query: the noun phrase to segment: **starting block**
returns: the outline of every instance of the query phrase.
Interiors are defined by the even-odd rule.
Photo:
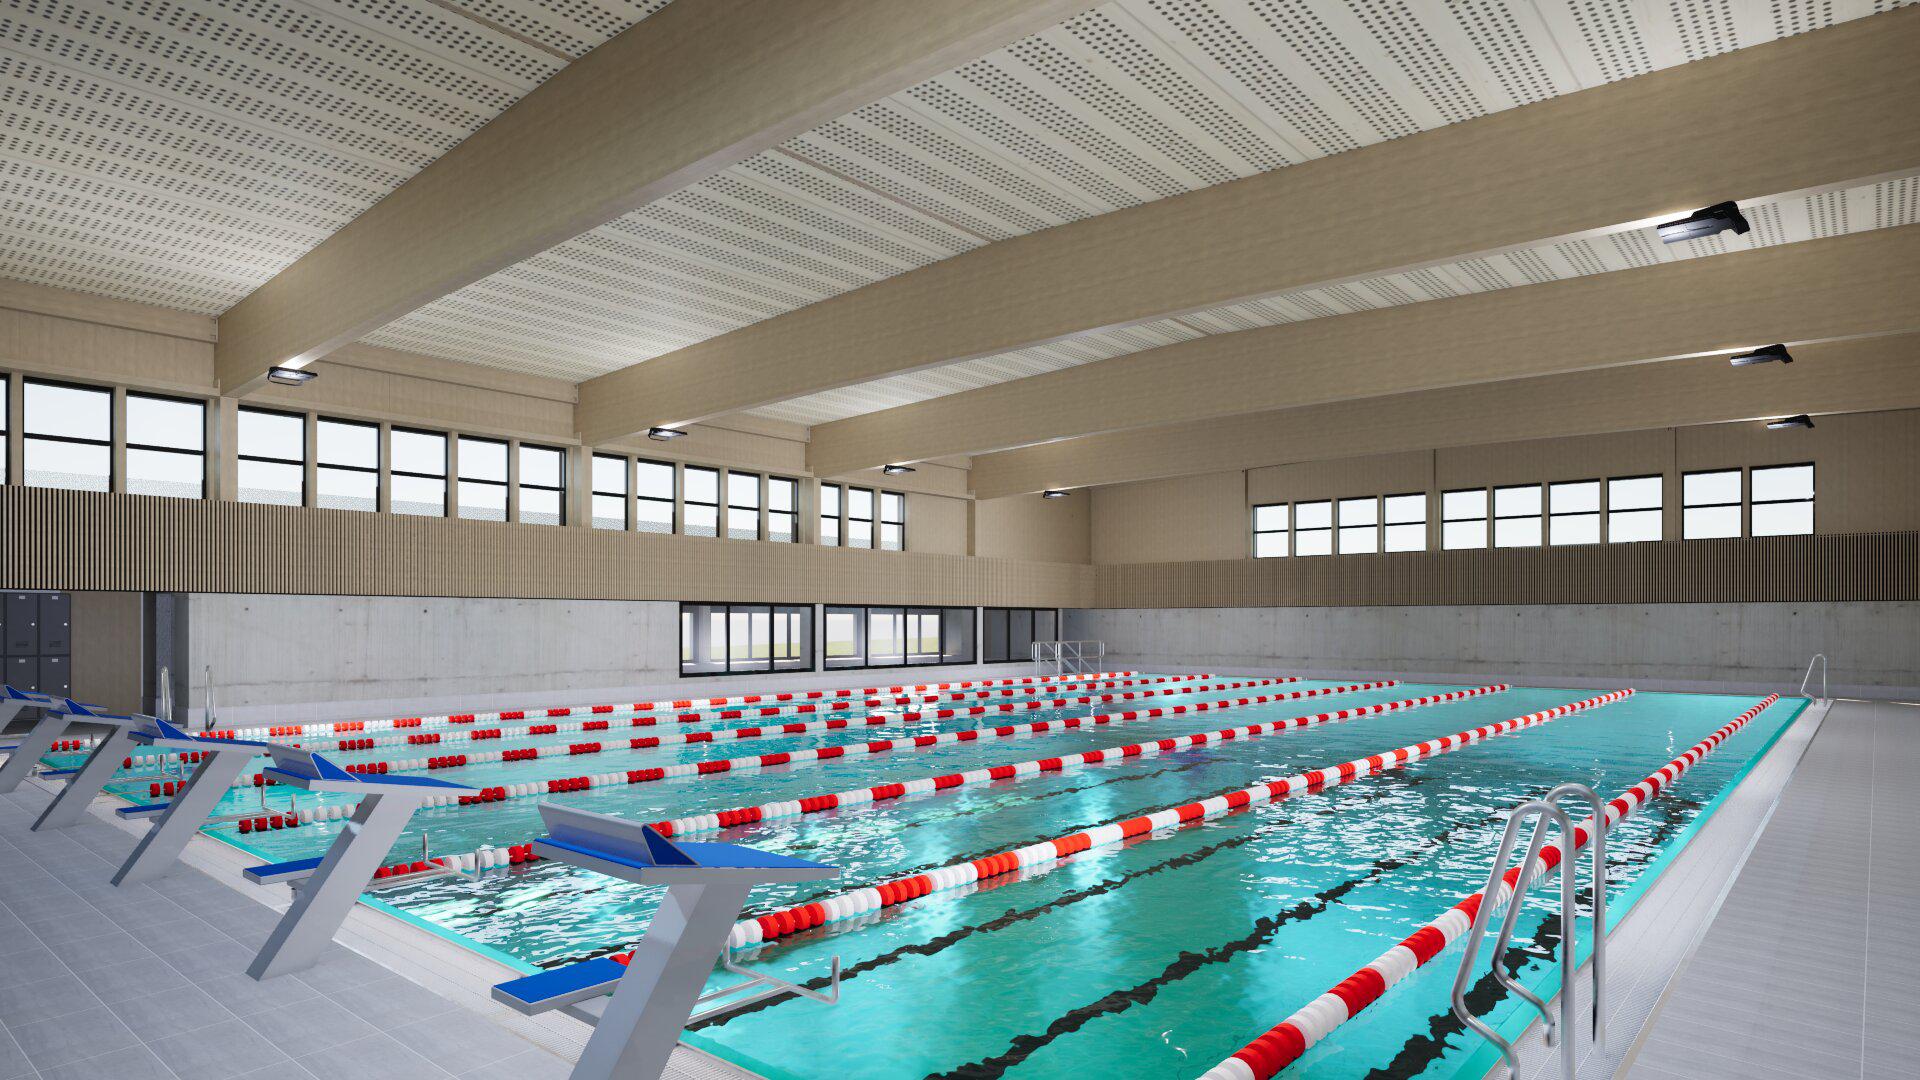
[[[148,723],[129,732],[129,739],[134,745],[185,753],[205,753],[184,787],[168,803],[126,808],[140,814],[159,814],[158,818],[111,880],[116,886],[149,880],[169,870],[193,835],[198,831],[252,758],[269,749],[266,743],[202,738],[191,734],[164,719],[150,718]]]

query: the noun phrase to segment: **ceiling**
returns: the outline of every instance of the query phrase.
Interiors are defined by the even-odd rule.
[[[504,369],[576,380],[618,369],[985,244],[1902,6],[1894,0],[1119,0],[831,122],[419,309],[366,337],[370,343]],[[222,312],[578,56],[665,6],[667,0],[92,0],[0,0],[0,276],[210,314]],[[1910,178],[1750,207],[1756,229],[1746,238],[1664,247],[1638,231],[1496,255],[1161,320],[793,399],[755,412],[811,425],[1215,333],[1915,221],[1920,190]]]

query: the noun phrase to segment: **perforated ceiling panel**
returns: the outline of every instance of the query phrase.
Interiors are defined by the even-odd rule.
[[[976,246],[1873,13],[1877,0],[1131,0],[1119,0],[833,121],[709,180],[430,305],[368,337],[373,343],[576,380],[616,369]],[[1624,253],[1609,249],[1538,252],[1286,297],[1192,318],[1192,332],[1328,314],[1672,257],[1671,253]],[[1160,325],[951,366],[764,409],[764,414],[815,422],[1086,361]]]
[[[664,5],[666,0],[311,0],[0,0],[0,276],[207,313],[226,309],[562,67],[570,50],[583,51]]]
[[[1920,223],[1920,175],[1808,197],[1775,200],[1744,206],[1753,229],[1743,237],[1726,234],[1670,246],[1660,242],[1651,228],[1618,231],[1598,238],[1546,245],[1270,297],[1045,346],[953,364],[807,396],[755,410],[756,415],[814,425],[1104,359],[1185,339],[1540,283],[1879,228]]]

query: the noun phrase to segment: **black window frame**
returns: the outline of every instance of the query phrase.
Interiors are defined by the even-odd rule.
[[[1258,503],[1251,507],[1250,522],[1252,529],[1252,550],[1254,559],[1291,557],[1291,502]],[[1261,528],[1261,511],[1279,509],[1284,511],[1284,523],[1278,528]],[[1278,536],[1280,540],[1280,551],[1269,554],[1261,554],[1261,540],[1262,536]]]
[[[388,512],[402,516],[446,519],[451,509],[453,497],[451,459],[454,435],[450,432],[392,424],[388,429],[387,444],[389,496]],[[393,437],[400,434],[419,435],[442,439],[442,470],[438,475],[395,467],[393,463]],[[441,488],[440,511],[438,515],[409,513],[395,509],[392,491],[398,486],[392,484],[392,477],[404,477],[439,481]]]
[[[680,471],[674,462],[655,459],[635,458],[630,473],[634,490],[631,511],[632,530],[653,535],[675,535],[679,525],[678,497],[680,486]],[[640,494],[640,479],[643,468],[663,468],[667,470],[668,494],[665,498]],[[642,504],[654,505],[664,503],[666,507],[666,530],[640,529],[641,521],[640,509]]]
[[[762,496],[763,478],[762,474],[727,468],[724,474],[724,486],[722,496],[726,513],[722,535],[731,540],[749,540],[757,542],[766,539],[762,521]],[[748,511],[752,512],[753,528],[751,537],[734,535],[733,516],[735,511]],[[736,477],[750,480],[754,503],[748,506],[734,502],[734,481]]]
[[[1431,498],[1427,491],[1394,493],[1383,495],[1380,500],[1381,540],[1381,551],[1387,554],[1421,552],[1428,550],[1429,541],[1428,528]],[[1419,518],[1402,521],[1394,519],[1392,507],[1395,499],[1418,499]],[[1392,547],[1391,540],[1396,528],[1405,528],[1417,525],[1418,547]]]
[[[764,479],[765,525],[763,539],[775,543],[800,543],[799,531],[801,486],[797,478],[769,475]],[[788,503],[790,508],[786,510],[775,509],[774,493],[778,486],[789,492]],[[777,520],[786,524],[786,536],[783,540],[774,526]]]
[[[50,490],[96,490],[91,488],[69,488],[29,484],[27,478],[30,457],[29,444],[35,441],[104,447],[107,452],[105,491],[115,492],[118,476],[114,466],[113,441],[120,419],[112,387],[65,380],[25,377],[22,381],[21,402],[21,444],[20,481],[23,486],[45,487]],[[36,434],[30,430],[30,415],[26,405],[27,390],[35,385],[105,394],[107,402],[107,437],[101,440],[78,436]]]
[[[515,443],[512,451],[514,468],[511,474],[514,488],[513,517],[516,523],[565,527],[568,523],[567,490],[569,480],[566,448],[521,441]],[[533,483],[525,479],[524,457],[528,450],[554,453],[557,460],[556,483],[552,485]],[[529,490],[554,493],[556,505],[556,520],[552,522],[531,522],[526,520],[524,493]]]
[[[381,469],[383,440],[378,422],[356,420],[338,417],[316,416],[315,421],[313,454],[315,470],[314,506],[321,508],[344,510],[354,512],[378,512],[384,492],[385,482]],[[353,465],[332,464],[321,461],[321,435],[326,424],[366,428],[374,431],[374,463],[372,467]],[[321,507],[320,501],[323,496],[320,480],[327,470],[371,474],[374,478],[373,507],[370,511],[351,507]]]
[[[1604,543],[1608,486],[1607,481],[1597,478],[1547,482],[1544,494],[1545,528],[1545,546],[1554,547],[1578,546]],[[1587,484],[1594,485],[1594,509],[1590,511],[1573,511],[1555,512],[1554,507],[1554,493],[1557,488],[1567,488]],[[1562,541],[1557,538],[1558,522],[1564,519],[1591,518],[1593,523],[1593,540]]]
[[[1664,505],[1665,501],[1665,474],[1654,473],[1608,477],[1605,490],[1605,514],[1606,530],[1604,539],[1606,543],[1628,543],[1659,542],[1665,539]],[[1614,505],[1614,484],[1639,480],[1656,480],[1659,486],[1659,495],[1654,505],[1621,508]],[[1655,536],[1649,540],[1642,539],[1622,540],[1614,535],[1617,516],[1625,514],[1642,514],[1651,513],[1658,524]]]
[[[206,499],[208,490],[208,461],[207,444],[208,400],[204,398],[130,390],[125,393],[126,405],[123,423],[125,440],[123,447],[129,454],[134,451],[199,458],[199,493],[193,496],[161,496],[170,497]],[[140,399],[168,402],[196,406],[199,410],[200,449],[193,451],[155,444],[137,443],[132,440],[132,402]],[[130,457],[126,464],[126,484],[129,494],[134,478]]]
[[[884,490],[876,492],[876,531],[874,537],[874,549],[886,551],[906,551],[907,496],[904,492]],[[888,546],[888,532],[889,528],[898,530],[897,546]],[[898,520],[888,517],[888,505],[891,498],[898,509]]]
[[[1817,471],[1815,462],[1810,460],[1770,465],[1749,467],[1747,471],[1745,493],[1747,497],[1746,534],[1750,536],[1796,536],[1817,534]],[[1806,498],[1778,499],[1757,499],[1754,474],[1771,470],[1807,468],[1810,475],[1809,494]],[[1804,533],[1760,533],[1753,526],[1753,509],[1762,506],[1786,505],[1804,503],[1808,506],[1808,531]]]
[[[509,520],[511,484],[513,476],[513,447],[509,439],[475,435],[461,434],[457,436],[458,464],[453,478],[457,518],[464,520],[504,522]],[[467,475],[465,471],[468,455],[466,451],[468,444],[482,444],[501,447],[502,476],[497,480]],[[458,496],[464,485],[474,485],[498,490],[500,497],[499,516],[469,516],[469,501]]]
[[[1382,549],[1383,542],[1382,525],[1382,506],[1380,496],[1341,497],[1334,500],[1334,553],[1339,555],[1358,554],[1378,554]],[[1350,504],[1357,506],[1370,503],[1372,507],[1372,523],[1348,525],[1344,523],[1345,508]],[[1346,546],[1347,535],[1350,531],[1357,534],[1364,530],[1372,533],[1372,546],[1364,550],[1348,550]]]
[[[845,545],[844,515],[846,503],[843,485],[836,483],[820,485],[819,531],[816,541],[822,546],[840,547]],[[833,495],[834,511],[831,515],[826,511],[828,492]],[[829,523],[831,523],[831,539],[829,539]]]
[[[725,534],[724,518],[721,513],[726,497],[724,485],[724,470],[714,467],[682,465],[680,469],[681,477],[681,502],[687,511],[682,516],[683,535],[722,538]],[[710,473],[714,478],[714,500],[710,502],[692,499],[691,492],[692,485],[687,482],[687,474]],[[696,507],[712,509],[714,516],[713,531],[709,533],[696,533],[691,531],[694,527],[692,509]]]
[[[978,633],[980,664],[1032,663],[1031,644],[1037,640],[1058,640],[1061,620],[1058,608],[1010,607],[986,607],[981,610]],[[1005,637],[1006,655],[996,656],[988,648],[990,622],[997,617],[1005,619],[1009,629]],[[1024,616],[1026,620],[1028,650],[1024,653],[1015,653],[1010,646],[1015,639],[1011,633],[1013,620]],[[1038,637],[1038,617],[1042,612],[1052,615],[1053,638]]]
[[[876,528],[876,518],[879,510],[878,491],[873,488],[844,484],[843,504],[842,546],[860,550],[875,550],[878,539]],[[868,507],[867,516],[859,516],[854,513],[853,505],[855,493],[862,493],[867,497]],[[855,545],[853,534],[855,523],[866,525],[866,543]]]
[[[251,406],[238,406],[237,414],[251,413],[292,419],[298,422],[300,437],[300,458],[291,459],[238,452],[238,428],[236,422],[236,462],[253,462],[261,464],[296,466],[299,474],[298,497],[292,504],[248,500],[238,497],[238,468],[236,464],[236,500],[258,505],[284,505],[307,506],[310,493],[308,489],[307,465],[311,450],[308,428],[308,413]]]
[[[680,677],[706,679],[753,675],[804,673],[816,670],[815,627],[815,605],[806,604],[682,601],[680,605],[682,653],[679,664]],[[721,625],[728,636],[721,650],[726,670],[688,669],[688,660],[684,651],[686,644],[686,621],[690,609],[698,609],[710,614],[717,610],[722,614]],[[769,620],[769,651],[766,666],[760,667],[743,664],[736,667],[731,648],[733,615],[737,612],[751,617],[755,612],[766,612]],[[776,667],[772,648],[776,637],[774,630],[782,615],[797,620],[802,633],[799,663]]]
[[[1745,505],[1748,492],[1746,469],[1737,466],[1711,469],[1689,470],[1681,474],[1681,540],[1712,539],[1727,539],[1743,537],[1747,533]],[[1738,489],[1732,502],[1692,503],[1688,501],[1687,488],[1687,479],[1694,476],[1722,475],[1730,474],[1737,478]],[[1689,509],[1722,509],[1727,507],[1735,508],[1737,523],[1734,532],[1727,536],[1698,537],[1690,535],[1688,529]]]
[[[1483,486],[1454,489],[1446,489],[1441,492],[1441,550],[1489,550],[1492,546],[1492,495],[1489,488]],[[1480,543],[1468,545],[1456,545],[1449,543],[1446,525],[1456,522],[1478,522],[1481,527]],[[1447,504],[1449,495],[1480,493],[1482,504],[1480,512],[1476,515],[1461,517],[1449,516]]]
[[[1337,536],[1336,499],[1314,499],[1310,500],[1294,500],[1291,514],[1293,558],[1325,557],[1337,554]],[[1325,507],[1327,524],[1323,526],[1314,526],[1303,528],[1300,524],[1300,516],[1302,508],[1314,508]],[[1326,539],[1326,551],[1303,552],[1301,540],[1304,535]]]
[[[593,452],[589,456],[588,467],[589,523],[592,528],[608,531],[631,531],[634,525],[633,498],[634,474],[632,460],[625,455]],[[600,487],[598,463],[604,461],[619,463],[623,490],[618,492],[602,491]],[[621,516],[619,525],[601,525],[601,516],[597,511],[598,500],[603,497],[621,499]]]
[[[1547,546],[1546,519],[1548,509],[1547,500],[1547,488],[1544,482],[1527,483],[1493,486],[1489,496],[1490,548],[1502,550],[1520,550]],[[1504,491],[1521,491],[1533,488],[1538,494],[1538,511],[1531,513],[1501,514],[1499,504],[1499,494]],[[1501,544],[1499,535],[1501,521],[1522,521],[1532,519],[1537,523],[1539,538],[1537,542],[1524,544]]]
[[[980,612],[974,607],[888,604],[861,605],[831,604],[822,606],[821,637],[821,669],[837,671],[974,665],[980,654]],[[876,616],[900,619],[900,661],[874,662],[873,633]],[[834,616],[853,616],[858,656],[838,663],[829,653],[828,628]],[[935,653],[916,653],[913,648],[917,627],[924,629],[925,619],[933,619],[933,634],[939,648]],[[966,615],[966,625],[949,634],[949,620],[961,614]],[[963,641],[966,649],[964,656],[946,652],[950,641]]]

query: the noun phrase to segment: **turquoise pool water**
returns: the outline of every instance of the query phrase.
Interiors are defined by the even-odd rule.
[[[929,897],[742,954],[744,961],[802,980],[822,976],[835,953],[845,965],[841,1003],[831,1007],[793,998],[766,1003],[688,1032],[687,1040],[775,1080],[917,1077],[1194,1077],[1482,884],[1506,809],[1560,781],[1581,780],[1610,798],[1755,703],[1749,697],[1643,694],[1344,785],[1092,851],[1052,866]],[[840,882],[757,891],[753,911],[798,902],[1592,696],[1590,691],[1516,689],[1503,694],[747,827],[712,835],[841,866]],[[1453,687],[1405,685],[1375,691],[704,779],[679,780],[558,796],[558,801],[645,820],[806,795],[1409,697]],[[627,948],[644,930],[656,893],[548,863],[470,878],[447,878],[380,893],[396,910],[530,965],[550,965]],[[1320,1044],[1284,1075],[1322,1078],[1450,1077],[1485,1070],[1447,1010],[1457,945]],[[1612,898],[1624,899],[1798,711],[1784,702],[1766,711],[1611,837]],[[434,774],[483,785],[865,739],[836,732],[448,770]],[[436,850],[522,842],[538,834],[536,798],[422,813],[402,852],[426,829]],[[1542,888],[1525,908],[1512,964],[1536,978],[1558,933]],[[270,859],[318,852],[338,825],[230,839]],[[1514,1013],[1484,979],[1474,998],[1497,1022]],[[946,731],[980,722],[950,719],[916,728]],[[230,798],[257,804],[251,789]]]

